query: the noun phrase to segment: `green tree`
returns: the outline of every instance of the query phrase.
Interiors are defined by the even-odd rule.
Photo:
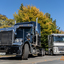
[[[20,10],[23,10],[23,2],[20,7]]]

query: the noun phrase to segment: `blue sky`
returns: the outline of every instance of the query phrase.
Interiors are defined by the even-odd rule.
[[[38,9],[44,13],[44,14],[47,13],[51,14],[51,16],[53,19],[54,21],[56,18],[56,22],[57,26],[59,26],[61,31],[62,29],[64,32],[64,0],[0,0],[0,14],[5,15],[6,15],[6,17],[10,18],[8,19],[13,19],[14,18],[13,15],[15,12],[18,13],[18,9],[19,9],[22,2],[24,6],[28,5],[32,5],[38,7],[36,8],[40,8]]]

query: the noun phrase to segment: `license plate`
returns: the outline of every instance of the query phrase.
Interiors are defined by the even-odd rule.
[[[7,53],[4,52],[0,53],[0,55],[7,55],[5,54]]]

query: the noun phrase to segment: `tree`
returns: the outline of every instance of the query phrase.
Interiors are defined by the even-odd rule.
[[[64,31],[60,30],[60,33],[63,34],[64,34]]]
[[[46,16],[47,17],[50,19],[50,14],[48,13],[45,14]]]
[[[21,4],[20,9],[21,8],[20,10],[18,10],[18,14],[17,15],[15,11],[15,14],[12,15],[14,15],[14,19],[18,22],[16,23],[21,22],[26,22],[30,21],[28,22],[32,21],[36,21],[37,16],[38,18],[38,23],[40,23],[41,27],[41,41],[42,43],[41,42],[42,47],[46,47],[44,48],[48,47],[48,39],[47,38],[49,34],[56,33],[56,29],[57,31],[56,26],[57,28],[56,24],[56,20],[54,21],[52,21],[52,18],[51,18],[49,13],[47,13],[45,14],[38,9],[34,6],[29,6],[31,5],[25,6],[23,6]],[[23,7],[22,8],[21,7],[21,6]]]
[[[23,10],[23,2],[20,7],[20,10]]]
[[[5,15],[1,15],[0,13],[0,28],[11,27],[13,24],[14,26],[14,20],[12,19],[8,19]]]

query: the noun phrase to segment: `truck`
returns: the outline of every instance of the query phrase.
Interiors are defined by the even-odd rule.
[[[2,53],[4,55],[14,55],[19,56],[23,59],[28,59],[28,55],[30,54],[34,55],[35,54],[42,56],[46,55],[45,54],[45,52],[44,48],[41,48],[41,29],[39,28],[41,28],[39,23],[36,21],[37,22],[32,21],[31,22],[27,22],[17,23],[13,26],[8,28],[4,28],[0,29],[0,53]]]
[[[63,54],[64,54],[64,34],[50,34],[52,35],[48,35],[48,52],[50,55]]]

